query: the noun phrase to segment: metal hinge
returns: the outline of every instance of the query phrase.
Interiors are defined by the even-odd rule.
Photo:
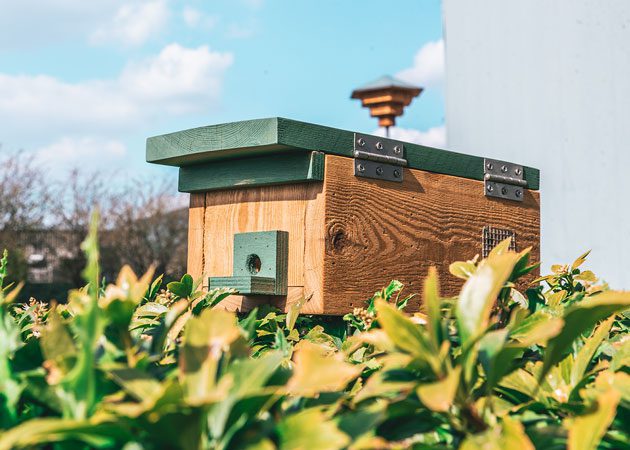
[[[367,135],[356,133],[354,135],[354,175],[358,177],[363,177],[398,182],[403,182],[403,167],[407,166],[407,162],[404,158],[404,147],[403,143],[389,139],[371,135]]]
[[[484,191],[486,196],[496,197],[516,201],[523,201],[524,189],[527,185],[527,181],[523,178],[523,166],[499,160],[484,158]]]

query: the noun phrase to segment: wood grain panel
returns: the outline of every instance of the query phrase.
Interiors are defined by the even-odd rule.
[[[404,169],[404,183],[394,183],[353,177],[353,159],[326,154],[324,190],[326,210],[325,217],[325,255],[323,271],[324,314],[342,314],[364,304],[364,300],[395,278],[405,283],[407,293],[419,293],[430,265],[438,267],[443,295],[451,296],[459,292],[462,281],[448,274],[448,266],[452,261],[469,259],[481,253],[482,229],[487,225],[513,230],[516,234],[517,249],[533,246],[533,259],[538,262],[540,229],[538,192],[526,191],[523,203],[491,198],[483,196],[483,182],[413,169]],[[417,310],[420,302],[417,298],[410,303],[409,310]]]
[[[283,309],[287,308],[289,303],[296,301],[303,295],[314,295],[304,310],[313,313],[321,312],[321,277],[312,276],[313,267],[323,267],[324,217],[322,183],[271,186],[211,192],[206,194],[204,237],[204,283],[207,287],[207,277],[232,276],[233,238],[234,233],[260,231],[281,230],[289,232],[289,262],[288,277],[289,293],[287,297],[251,297],[236,296],[228,299],[223,304],[229,309],[247,310],[259,304],[271,303]],[[317,249],[307,248],[307,241],[311,245],[319,244]],[[309,268],[307,277],[305,279],[305,267]]]
[[[190,194],[189,219],[188,240],[187,273],[191,275],[195,281],[199,280],[202,276],[204,263],[204,230],[205,208],[205,194]]]

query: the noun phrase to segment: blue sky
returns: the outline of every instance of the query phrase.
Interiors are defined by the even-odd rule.
[[[393,137],[439,146],[444,146],[443,55],[440,1],[432,0],[400,0],[396,2],[365,0],[344,1],[234,0],[230,1],[122,0],[0,0],[0,139],[2,151],[23,149],[33,153],[56,174],[66,167],[80,167],[90,170],[153,173],[157,170],[144,163],[144,142],[147,136],[208,124],[262,117],[281,116],[348,129],[375,132],[377,124],[357,102],[348,99],[352,89],[387,73],[424,86],[426,90],[408,109]]]

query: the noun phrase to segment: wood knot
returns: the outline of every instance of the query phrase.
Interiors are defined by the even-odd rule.
[[[341,224],[334,224],[329,227],[328,231],[327,248],[330,252],[338,253],[342,252],[346,249],[352,244],[350,239],[345,230]]]

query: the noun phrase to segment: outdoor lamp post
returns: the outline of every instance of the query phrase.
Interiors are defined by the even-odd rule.
[[[404,107],[408,106],[414,98],[420,95],[423,89],[386,75],[353,91],[351,97],[354,99],[360,99],[363,107],[368,107],[372,117],[378,117],[380,126],[386,128],[386,136],[389,136],[389,127],[394,126],[396,117],[403,115]]]

